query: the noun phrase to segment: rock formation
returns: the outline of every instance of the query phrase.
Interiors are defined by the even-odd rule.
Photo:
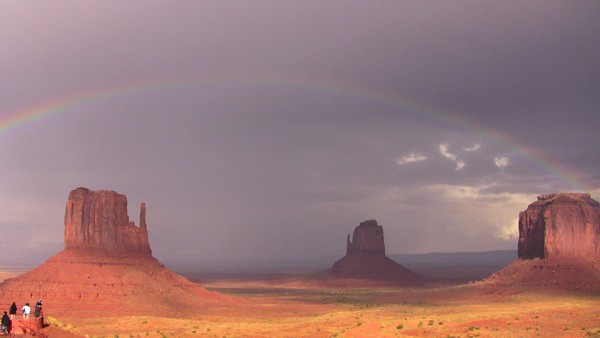
[[[569,289],[589,291],[600,291],[600,204],[585,193],[554,193],[538,196],[536,201],[530,204],[527,209],[519,213],[519,226],[518,259],[500,271],[487,278],[484,282],[516,288],[528,288]]]
[[[410,283],[419,283],[424,282],[426,278],[416,274],[405,267],[395,262],[386,256],[385,249],[383,231],[383,227],[377,224],[377,220],[367,220],[359,224],[355,229],[352,236],[352,242],[349,234],[347,238],[347,249],[346,256],[335,262],[328,272],[333,275],[338,277],[366,279],[392,280],[397,282]]]
[[[519,214],[519,239],[518,248],[519,258],[527,259],[536,258],[548,258],[560,256],[579,256],[592,258],[600,256],[600,204],[591,198],[590,194],[578,193],[556,193],[538,196],[537,201],[529,205],[527,209]]]
[[[127,213],[127,200],[125,196],[112,191],[91,191],[85,188],[77,188],[70,193],[67,201],[65,215],[65,249],[49,259],[43,264],[32,270],[15,278],[5,280],[0,286],[0,303],[9,304],[14,301],[35,303],[35,299],[44,299],[45,313],[54,316],[86,315],[91,316],[113,316],[135,313],[136,315],[169,312],[213,302],[232,301],[232,299],[206,289],[169,270],[151,255],[148,239],[145,203],[141,204],[140,227],[129,221]]]
[[[120,252],[137,252],[151,254],[148,238],[148,234],[145,219],[146,208],[144,203],[141,203],[140,220],[140,226],[136,227],[133,221],[130,221],[127,212],[127,197],[112,191],[91,191],[85,188],[78,188],[70,192],[67,202],[65,213],[65,233],[64,237],[65,249],[93,249],[104,250],[115,253]]]
[[[385,248],[383,234],[383,227],[377,224],[377,220],[368,220],[360,223],[353,232],[352,241],[350,241],[350,236],[348,233],[347,242],[347,255],[366,254],[381,254],[385,255]]]

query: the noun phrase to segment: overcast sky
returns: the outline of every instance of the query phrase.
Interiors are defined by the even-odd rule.
[[[1,1],[0,10],[0,263],[40,262],[63,248],[64,208],[69,191],[81,186],[96,190],[113,190],[128,196],[130,218],[138,222],[139,202],[146,202],[151,246],[158,259],[238,260],[299,259],[344,255],[346,236],[363,220],[374,218],[384,227],[387,254],[441,251],[473,251],[517,248],[517,215],[540,194],[558,191],[586,191],[600,199],[600,1],[29,1]],[[10,119],[22,119],[38,111],[43,116],[13,128]]]

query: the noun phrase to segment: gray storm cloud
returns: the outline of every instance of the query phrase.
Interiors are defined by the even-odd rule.
[[[500,2],[344,1],[312,2],[251,1],[153,2],[135,0],[121,3],[100,1],[27,2],[0,2],[0,195],[0,227],[6,230],[0,257],[12,257],[20,247],[28,247],[27,261],[41,261],[62,247],[64,204],[71,188],[112,189],[128,196],[133,219],[139,202],[147,202],[151,246],[158,257],[214,260],[291,258],[299,260],[344,254],[346,234],[364,219],[376,218],[385,227],[388,252],[465,251],[516,248],[514,220],[536,194],[560,190],[587,190],[598,198],[599,133],[600,3],[593,1]],[[48,114],[28,121],[34,106]],[[79,98],[77,104],[67,105],[69,98]],[[14,120],[26,122],[13,129]]]

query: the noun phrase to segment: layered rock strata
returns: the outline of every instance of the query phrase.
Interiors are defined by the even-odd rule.
[[[548,258],[560,256],[578,256],[591,258],[600,256],[600,204],[585,193],[555,193],[538,196],[537,201],[529,205],[527,209],[519,214],[519,237],[518,250],[519,258],[527,259],[536,258]]]
[[[530,204],[526,210],[519,213],[519,224],[518,259],[506,267],[487,278],[484,283],[518,289],[523,288],[573,290],[592,292],[600,292],[600,204],[587,193],[554,193],[538,196],[536,201]]]
[[[65,226],[64,241],[65,249],[82,249],[103,250],[115,253],[120,252],[135,252],[151,254],[145,217],[146,213],[145,203],[141,203],[140,212],[140,227],[136,226],[134,222],[129,220],[126,197],[113,191],[92,191],[86,188],[78,188],[70,192],[66,205],[64,222]]]
[[[0,303],[9,304],[13,301],[34,303],[38,299],[44,299],[45,313],[54,316],[111,316],[131,314],[150,314],[179,313],[183,310],[211,302],[231,302],[235,300],[209,291],[168,269],[152,256],[148,238],[145,203],[141,204],[139,228],[129,221],[127,213],[127,200],[125,196],[112,191],[94,191],[84,188],[77,188],[70,193],[67,201],[65,215],[65,249],[47,260],[44,264],[20,276],[5,280],[0,286]]]

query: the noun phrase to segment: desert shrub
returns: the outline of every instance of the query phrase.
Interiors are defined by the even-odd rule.
[[[59,327],[62,326],[62,322],[53,317],[49,316],[46,320],[49,325],[55,326]]]
[[[401,324],[397,326],[396,329],[400,330],[404,328],[404,326],[405,325]]]
[[[364,324],[361,322],[357,322],[357,326],[361,326]]]

